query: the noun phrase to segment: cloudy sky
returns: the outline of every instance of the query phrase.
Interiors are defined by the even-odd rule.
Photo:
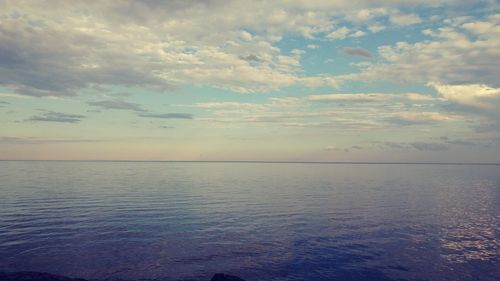
[[[496,1],[412,0],[403,1],[335,0],[232,1],[228,0],[64,1],[0,0],[0,159],[118,159],[141,160],[269,160],[292,161],[381,161],[500,162],[500,6]]]

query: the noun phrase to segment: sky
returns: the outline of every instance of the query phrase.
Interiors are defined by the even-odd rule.
[[[234,1],[230,0],[60,1],[0,0],[0,160],[191,160],[437,162],[477,162],[500,163],[500,5],[497,1],[411,0],[404,1],[336,0]]]

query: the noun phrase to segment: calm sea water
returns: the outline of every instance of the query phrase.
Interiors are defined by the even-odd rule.
[[[248,280],[500,280],[500,166],[307,164],[106,162],[5,162],[0,162],[0,271],[41,271],[83,278],[107,278],[179,280],[183,279],[208,280],[214,272],[223,272],[238,275]]]

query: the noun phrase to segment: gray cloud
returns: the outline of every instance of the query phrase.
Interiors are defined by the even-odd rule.
[[[143,109],[139,104],[135,103],[133,103],[121,100],[104,100],[100,101],[88,102],[89,105],[99,107],[105,109],[127,110],[135,111],[139,112],[143,112],[147,111]]]
[[[436,123],[436,121],[427,119],[428,120],[423,119],[419,120],[420,119],[410,119],[397,116],[393,117],[390,117],[386,119],[387,122],[393,124],[403,126],[416,125],[420,125],[431,124]]]
[[[104,140],[96,139],[52,139],[33,137],[26,137],[4,136],[0,136],[0,143],[7,144],[34,144],[57,143],[71,143],[94,142],[101,142]]]
[[[241,1],[201,0],[141,1],[74,1],[62,3],[56,0],[38,1],[15,0],[2,2],[0,32],[0,84],[20,94],[35,96],[62,96],[75,95],[82,90],[104,85],[118,85],[128,87],[150,87],[160,91],[170,90],[179,84],[209,85],[241,92],[258,92],[298,84],[314,87],[319,86],[337,86],[341,79],[322,75],[309,77],[301,75],[299,52],[288,56],[282,52],[276,38],[287,36],[320,37],[333,31],[336,26],[331,20],[371,24],[375,17],[388,16],[396,11],[399,18],[391,17],[392,21],[398,24],[412,19],[412,15],[402,14],[405,9],[428,4],[436,1],[402,1],[390,0],[379,3],[375,1],[250,1],[243,6]],[[367,50],[351,48],[353,55],[368,57]],[[452,6],[461,1],[435,0]],[[262,63],[248,65],[242,64],[241,59]],[[290,21],[277,19],[276,15],[285,15]],[[244,35],[244,30],[252,30],[252,36]],[[487,61],[492,65],[494,60],[489,57]],[[480,54],[484,52],[471,52],[465,54]],[[442,67],[447,73],[451,67]],[[487,68],[482,75],[490,73]],[[489,76],[499,77],[494,73]]]
[[[388,147],[390,148],[401,149],[407,148],[407,145],[399,143],[393,142],[384,142],[383,144]]]
[[[38,121],[51,122],[72,123],[76,123],[81,121],[81,119],[86,117],[87,116],[73,114],[69,114],[57,112],[54,112],[50,111],[52,112],[47,112],[39,115],[35,115],[26,120],[27,121]]]
[[[412,147],[420,151],[444,151],[448,150],[448,147],[444,144],[440,143],[428,142],[414,142],[409,144]]]
[[[433,142],[412,142],[408,143],[400,142],[384,142],[381,144],[389,148],[396,149],[415,149],[421,151],[444,151],[448,150],[448,146],[447,145],[443,143]]]
[[[180,5],[168,1],[141,3],[126,0],[119,5],[103,3],[74,3],[59,6],[56,1],[48,1],[42,5],[32,5],[28,2],[7,3],[0,13],[1,18],[7,18],[0,26],[0,84],[19,94],[34,96],[70,96],[78,94],[80,90],[103,85],[118,85],[128,87],[148,87],[158,91],[173,90],[174,84],[191,83],[201,85],[213,85],[241,92],[273,88],[294,83],[293,70],[289,67],[290,61],[268,42],[247,42],[251,46],[233,49],[221,48],[220,43],[229,40],[237,41],[241,26],[231,25],[227,26],[208,21],[205,16],[199,17],[199,7],[213,8],[215,13],[224,4],[216,0],[211,5],[206,1],[188,1]],[[249,51],[254,54],[243,58],[254,60],[265,56],[270,57],[264,72],[258,66],[243,67],[237,56]],[[206,24],[218,25],[210,29],[219,31],[206,35],[206,28],[183,29],[187,26],[201,26]],[[66,20],[83,16],[80,11],[84,11],[88,21]],[[170,27],[164,24],[167,18],[178,23]],[[23,10],[23,17],[13,17],[19,10]],[[218,28],[228,30],[227,35],[222,35]],[[33,27],[33,22],[43,23]],[[219,75],[222,69],[227,73]],[[194,53],[192,46],[197,46]]]
[[[479,133],[500,132],[500,123],[492,123],[487,122],[479,124],[473,126],[473,129],[478,133]]]
[[[261,59],[257,56],[253,54],[249,54],[251,55],[243,56],[239,56],[240,59],[250,62],[260,62],[263,60]]]
[[[350,55],[363,57],[368,58],[372,58],[373,56],[373,54],[369,51],[365,49],[361,48],[359,48],[345,47],[344,49],[343,47],[343,52]]]
[[[90,34],[69,29],[63,30],[46,25],[41,25],[35,28],[29,26],[29,22],[20,19],[3,22],[0,27],[0,84],[9,87],[19,94],[34,96],[61,96],[76,95],[78,90],[94,85],[110,85],[117,84],[127,86],[149,86],[161,89],[171,89],[172,87],[168,82],[156,76],[155,72],[159,65],[140,58],[123,48],[119,48],[101,38]]]
[[[132,94],[128,92],[118,92],[114,93],[110,93],[110,95],[117,97],[128,97],[132,96]]]
[[[192,114],[184,113],[166,113],[160,114],[147,113],[143,114],[139,114],[140,117],[153,118],[172,119],[192,119],[193,117],[193,115]]]
[[[472,145],[476,145],[476,143],[472,141],[464,140],[448,140],[450,141],[445,142],[449,144],[460,145],[468,146]]]

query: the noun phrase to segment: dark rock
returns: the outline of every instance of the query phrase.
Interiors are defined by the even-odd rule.
[[[217,274],[216,274],[212,277],[211,281],[246,281],[238,277],[230,275],[219,273]]]
[[[77,278],[71,278],[63,276],[46,273],[38,272],[0,272],[0,281],[89,281],[89,280]],[[235,276],[219,273],[212,277],[211,281],[246,281]],[[123,279],[109,278],[102,281],[124,281]]]
[[[51,274],[47,273],[37,272],[14,272],[12,273],[0,272],[0,281],[87,281],[83,279],[72,278]]]

